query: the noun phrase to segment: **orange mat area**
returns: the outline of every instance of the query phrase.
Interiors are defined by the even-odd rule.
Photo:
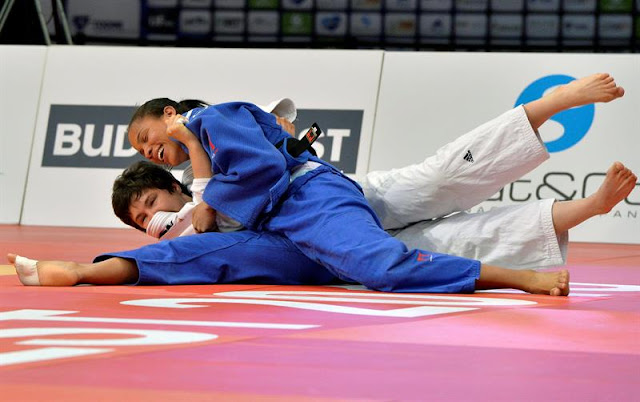
[[[484,292],[471,295],[418,295],[371,292],[357,287],[331,287],[220,285],[137,287],[125,286],[56,288],[24,287],[6,266],[0,279],[0,395],[10,401],[31,400],[85,401],[90,400],[180,401],[193,400],[435,400],[439,401],[496,400],[638,400],[637,384],[640,379],[640,245],[571,244],[569,259],[573,294],[567,298],[527,295],[516,291]],[[88,260],[100,252],[132,248],[149,242],[145,236],[133,230],[0,226],[0,253],[17,252],[33,258]]]

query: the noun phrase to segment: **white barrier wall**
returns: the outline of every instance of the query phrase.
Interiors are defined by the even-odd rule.
[[[551,160],[473,211],[484,210],[500,205],[546,198],[580,198],[595,191],[612,160],[620,160],[636,171],[640,171],[640,58],[636,55],[508,54],[456,53],[384,53],[380,51],[338,51],[74,47],[28,48],[14,69],[2,74],[2,142],[0,168],[1,223],[15,223],[19,214],[31,129],[24,121],[33,122],[38,95],[39,77],[47,53],[22,223],[33,225],[108,227],[124,226],[112,215],[110,204],[111,183],[124,168],[139,158],[125,139],[125,129],[134,106],[154,97],[199,98],[214,103],[240,99],[263,104],[284,96],[294,99],[300,111],[296,127],[301,131],[316,119],[328,134],[315,146],[321,155],[351,175],[361,176],[368,170],[388,169],[420,161],[447,142],[515,105],[517,101],[534,99],[556,83],[600,71],[609,71],[628,92],[623,99],[574,112],[573,119],[561,116],[543,126],[540,134],[553,150]],[[640,189],[636,190],[607,216],[595,218],[572,231],[572,240],[606,242],[640,243]],[[0,64],[5,70],[15,58],[0,53]],[[26,131],[16,143],[9,133]],[[1,52],[18,51],[18,47],[0,47]]]
[[[51,47],[49,51],[40,104],[22,223],[29,225],[108,227],[123,226],[112,213],[110,201],[111,185],[119,173],[137,158],[126,139],[125,130],[134,106],[154,97],[170,97],[174,99],[196,98],[215,103],[238,100],[264,104],[281,97],[289,97],[295,100],[299,110],[297,125],[299,131],[316,119],[327,134],[316,147],[321,155],[348,173],[362,174],[366,172],[383,52],[375,51],[245,50],[153,48],[67,47]]]
[[[556,83],[598,72],[610,72],[627,91],[625,97],[609,104],[598,104],[593,108],[584,108],[545,124],[540,131],[544,141],[556,151],[546,163],[496,196],[498,200],[485,202],[471,211],[486,210],[495,206],[530,201],[540,198],[581,198],[594,192],[602,181],[602,175],[614,160],[622,161],[636,172],[640,172],[640,58],[636,55],[511,54],[453,53],[404,53],[386,52],[385,56],[370,164],[370,170],[388,169],[422,161],[439,147],[486,121],[513,107],[517,100],[535,99]],[[570,239],[577,241],[640,243],[640,188],[636,187],[629,197],[608,214],[591,220],[572,230]]]
[[[0,224],[19,224],[26,180],[37,109],[46,57],[47,48],[43,46],[0,46]]]

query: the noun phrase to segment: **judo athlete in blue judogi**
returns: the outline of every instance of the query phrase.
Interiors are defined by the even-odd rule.
[[[531,292],[565,296],[568,292],[568,272],[540,273],[533,271],[515,271],[484,264],[478,261],[418,250],[410,251],[380,229],[379,222],[363,198],[359,187],[331,166],[306,153],[294,159],[287,152],[289,136],[281,131],[271,115],[261,113],[249,104],[231,104],[202,108],[167,103],[161,98],[160,112],[154,115],[143,108],[133,119],[129,133],[132,144],[150,160],[175,166],[188,159],[190,147],[172,141],[168,134],[179,117],[175,112],[182,109],[199,134],[197,138],[182,124],[176,124],[189,132],[206,160],[210,160],[214,177],[205,181],[204,198],[228,219],[255,230],[236,233],[213,233],[174,239],[127,252],[106,254],[97,258],[94,264],[51,261],[38,262],[10,254],[8,260],[15,265],[21,280],[25,285],[123,284],[256,283],[320,285],[338,281],[357,282],[378,290],[414,292],[468,292],[477,289],[511,287]],[[149,226],[150,211],[179,211],[190,199],[170,173],[158,167],[159,171],[169,175],[168,183],[159,183],[132,172],[133,165],[114,183],[114,197],[118,182],[129,190],[120,213],[114,202],[114,211],[125,223],[143,230]],[[203,202],[193,209],[205,207],[205,220],[213,209]],[[203,220],[194,211],[193,226],[197,229]],[[253,183],[246,190],[243,182]],[[145,206],[136,210],[136,203]],[[225,133],[236,133],[234,138]]]
[[[230,103],[193,110],[189,115],[188,130],[198,134],[202,145],[210,156],[214,175],[205,189],[203,199],[212,208],[238,221],[246,228],[282,234],[310,259],[319,263],[342,280],[361,283],[372,289],[387,291],[458,293],[473,292],[475,281],[479,276],[480,262],[457,257],[416,250],[409,251],[400,241],[394,239],[381,229],[379,221],[366,202],[358,185],[339,172],[334,167],[306,152],[296,158],[291,157],[287,150],[287,142],[293,140],[276,122],[275,117],[248,103]],[[295,175],[301,170],[306,172],[290,182],[291,175]],[[280,149],[273,147],[280,142]]]
[[[321,265],[341,280],[360,283],[372,289],[401,292],[473,292],[482,267],[479,261],[418,250],[410,250],[382,230],[377,219],[367,204],[358,186],[330,165],[306,152],[294,159],[287,151],[287,142],[292,139],[276,122],[275,117],[248,103],[229,103],[213,106],[196,108],[185,114],[188,120],[184,126],[196,135],[211,161],[213,176],[204,191],[204,206],[232,218],[248,229],[282,235],[292,242],[305,256]],[[129,138],[133,146],[149,159],[164,164],[177,165],[188,159],[187,149],[169,139],[166,133],[167,127],[176,121],[178,104],[165,98],[148,102],[139,108],[130,125]]]

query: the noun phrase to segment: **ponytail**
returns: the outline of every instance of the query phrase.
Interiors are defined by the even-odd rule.
[[[203,101],[194,99],[188,99],[176,102],[168,98],[156,98],[146,102],[137,108],[132,117],[129,124],[129,128],[136,120],[149,116],[158,118],[163,116],[165,106],[172,106],[178,114],[183,114],[194,108],[209,106],[209,104]]]
[[[188,99],[178,102],[177,107],[175,107],[178,114],[184,114],[193,109],[196,108],[209,106],[209,104],[203,101],[194,99]]]

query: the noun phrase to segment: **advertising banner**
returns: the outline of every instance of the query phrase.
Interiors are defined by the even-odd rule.
[[[325,133],[314,146],[320,156],[350,174],[362,175],[366,173],[383,52],[379,51],[342,51],[134,48],[90,47],[55,47],[50,50],[42,91],[22,224],[34,225],[105,227],[123,227],[113,214],[110,201],[112,183],[125,167],[141,158],[130,145],[126,137],[126,128],[135,106],[151,98],[168,97],[177,100],[193,98],[215,103],[234,101],[247,101],[265,105],[276,99],[287,97],[293,99],[298,108],[297,130],[301,136],[313,122],[317,122]],[[174,172],[179,179],[182,173],[178,167]]]
[[[559,85],[590,74],[601,72],[609,72],[626,91],[625,97],[612,102],[580,107],[557,115],[541,127],[540,134],[550,153],[550,159],[526,176],[506,187],[488,201],[474,208],[472,212],[490,209],[496,206],[529,202],[539,199],[554,198],[559,201],[583,198],[596,191],[613,161],[619,161],[640,174],[640,79],[640,57],[633,55],[620,55],[456,53],[408,53],[386,52],[369,170],[383,170],[419,162],[434,154],[439,147],[515,106],[538,98]],[[595,217],[571,230],[571,240],[578,241],[640,244],[640,185],[608,214]]]
[[[35,123],[38,106],[38,102],[47,52],[47,48],[43,46],[0,46],[0,224],[19,224]]]
[[[91,38],[103,38],[136,39],[140,38],[140,32],[141,10],[139,1],[121,0],[112,0],[108,1],[98,0],[67,0],[66,8],[72,36],[85,35]]]

